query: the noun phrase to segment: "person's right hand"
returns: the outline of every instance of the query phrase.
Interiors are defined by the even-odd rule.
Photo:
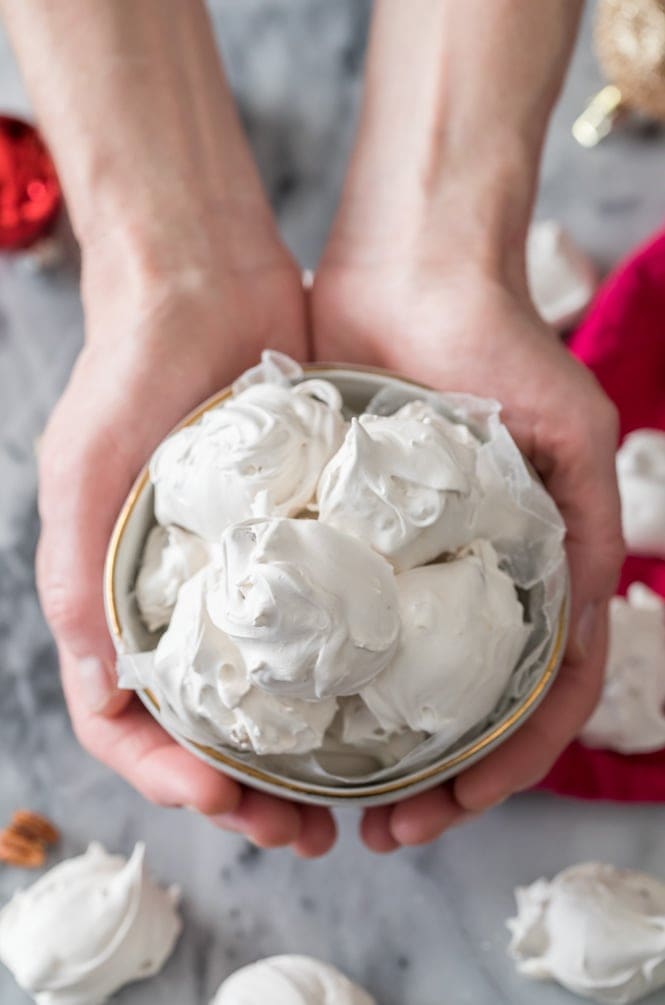
[[[298,806],[242,787],[194,757],[171,739],[131,693],[116,690],[114,649],[106,627],[102,597],[103,563],[113,523],[135,477],[155,446],[192,407],[230,382],[245,368],[256,363],[263,347],[275,347],[301,359],[306,351],[303,299],[299,272],[282,247],[267,239],[256,262],[232,262],[211,248],[176,255],[187,267],[143,254],[137,255],[110,238],[84,255],[83,289],[87,337],[69,383],[50,420],[40,448],[40,506],[42,530],[38,556],[38,579],[41,602],[59,648],[64,689],[75,733],[84,747],[155,803],[195,808],[225,829],[240,831],[262,846],[292,845],[302,856],[324,854],[336,839],[332,816],[323,809]]]
[[[446,783],[396,804],[365,810],[362,832],[366,845],[378,852],[431,841],[450,828],[540,781],[592,712],[601,693],[607,640],[607,604],[615,589],[623,555],[615,462],[618,423],[616,411],[591,375],[560,344],[539,319],[525,291],[488,274],[454,245],[446,249],[445,232],[439,243],[441,257],[433,264],[406,245],[401,258],[391,245],[388,258],[360,258],[358,245],[332,244],[315,277],[311,308],[316,358],[379,366],[443,391],[468,392],[500,401],[503,421],[541,475],[566,521],[566,543],[571,585],[570,639],[563,663],[549,694],[532,716],[505,743]]]

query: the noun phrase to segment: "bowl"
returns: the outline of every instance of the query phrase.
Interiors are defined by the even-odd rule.
[[[515,732],[537,708],[553,682],[562,660],[567,636],[569,604],[567,577],[565,573],[565,585],[557,595],[551,629],[542,642],[537,660],[529,672],[528,685],[517,697],[508,701],[501,713],[476,735],[459,742],[451,749],[432,758],[431,762],[391,773],[377,781],[347,780],[338,784],[296,777],[290,772],[256,757],[249,764],[247,757],[231,748],[216,749],[194,741],[176,732],[163,720],[157,700],[149,690],[142,691],[139,696],[148,710],[176,741],[211,766],[245,784],[277,796],[315,805],[344,805],[367,806],[392,803],[429,789],[453,777],[488,754]],[[118,654],[154,649],[157,637],[143,625],[134,596],[134,585],[145,540],[155,522],[153,490],[147,464],[137,478],[120,512],[109,543],[104,576],[104,597],[108,627]],[[348,414],[360,414],[375,395],[386,390],[413,397],[431,389],[382,370],[358,367],[309,365],[303,368],[303,378],[315,377],[330,381],[340,390]],[[219,405],[233,393],[230,386],[211,397],[186,417],[177,428],[193,424],[207,411]]]

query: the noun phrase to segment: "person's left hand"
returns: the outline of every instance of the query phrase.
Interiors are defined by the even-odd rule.
[[[320,360],[379,365],[442,390],[466,391],[497,399],[503,404],[503,417],[520,447],[536,466],[565,518],[572,589],[571,635],[564,663],[546,700],[522,728],[494,752],[449,783],[392,806],[370,809],[364,815],[362,831],[366,845],[378,852],[430,841],[447,829],[539,781],[592,712],[602,685],[607,639],[607,602],[613,593],[623,554],[614,460],[617,432],[616,412],[589,372],[576,362],[538,318],[526,295],[515,293],[476,267],[456,265],[453,253],[450,266],[406,260],[396,259],[347,264],[342,256],[325,259],[315,279],[311,302],[315,353]]]
[[[324,808],[303,806],[242,786],[197,758],[167,735],[132,692],[117,690],[114,649],[105,621],[102,590],[104,560],[113,524],[136,475],[159,442],[186,413],[258,361],[262,349],[271,346],[303,360],[306,350],[303,295],[299,272],[281,247],[273,249],[267,236],[260,246],[261,258],[251,257],[248,268],[227,268],[228,239],[220,241],[210,239],[198,264],[192,250],[185,269],[160,271],[143,252],[128,252],[129,241],[117,245],[109,235],[89,252],[84,249],[84,298],[86,310],[86,341],[65,392],[54,411],[41,442],[39,502],[42,526],[37,565],[40,600],[58,646],[63,686],[74,731],[82,746],[152,801],[165,806],[185,806],[208,816],[218,828],[242,833],[261,847],[291,846],[300,856],[323,855],[336,841],[333,816]],[[168,240],[158,246],[159,255],[170,255],[172,244]]]

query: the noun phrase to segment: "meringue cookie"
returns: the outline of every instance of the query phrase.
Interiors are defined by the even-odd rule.
[[[374,999],[330,965],[309,957],[292,955],[283,955],[262,960],[242,968],[225,980],[210,1005],[288,1005],[375,1005]]]
[[[398,733],[388,733],[364,702],[360,694],[340,699],[337,715],[326,735],[322,748],[325,753],[336,753],[354,751],[374,758],[383,767],[394,766],[428,737],[424,731],[417,732],[407,729]]]
[[[313,700],[355,693],[387,666],[395,652],[400,626],[394,575],[388,563],[363,543],[315,520],[274,518],[250,521],[229,528],[223,536],[220,561],[213,566],[207,607],[211,620],[237,645],[252,681],[273,694]]]
[[[405,728],[437,734],[443,741],[452,744],[491,713],[505,689],[527,639],[528,631],[513,581],[499,567],[496,553],[489,542],[477,541],[457,558],[449,562],[411,570],[396,577],[402,628],[398,651],[391,665],[359,693],[386,733],[399,732]]]
[[[317,491],[320,520],[364,541],[390,561],[398,571],[421,565],[469,543],[472,533],[475,454],[472,444],[478,444],[467,429],[451,422],[424,402],[412,402],[389,416],[365,414],[353,420],[341,447],[323,471]]]
[[[129,860],[107,853],[101,845],[92,843],[84,855],[65,861],[48,872],[27,890],[17,893],[0,913],[0,960],[11,970],[19,985],[33,996],[38,1005],[100,1005],[126,983],[151,976],[159,971],[171,953],[182,927],[176,908],[179,893],[173,888],[165,892],[150,879],[144,867],[144,845],[138,844]]]
[[[627,600],[616,596],[610,603],[609,647],[603,692],[598,706],[581,733],[580,739],[587,747],[612,749],[624,753],[639,753],[665,748],[665,604],[658,595],[641,584],[635,583],[628,589]]]
[[[532,223],[528,235],[526,249],[527,279],[534,305],[545,322],[560,331],[565,330],[578,319],[590,302],[597,284],[596,270],[592,262],[555,220],[545,220]]]
[[[629,553],[665,558],[665,432],[651,429],[640,429],[628,435],[619,450],[616,458],[619,487],[621,497],[623,532]]]
[[[665,985],[665,883],[646,874],[592,862],[576,865],[562,872],[550,882],[544,879],[516,890],[517,916],[507,922],[512,935],[509,949],[521,974],[542,981],[556,981],[574,993],[607,1005],[627,1005]]]
[[[143,553],[136,583],[136,600],[142,619],[150,631],[155,631],[169,623],[180,587],[209,562],[212,553],[210,543],[175,526],[163,527],[157,524],[149,533]]]
[[[155,491],[155,513],[159,523],[178,525],[214,542],[229,525],[253,516],[295,515],[312,501],[321,471],[341,443],[345,430],[341,396],[333,385],[323,380],[309,380],[292,387],[269,383],[251,385],[219,407],[207,411],[199,421],[174,433],[155,451],[150,466],[150,475]]]
[[[204,569],[181,587],[170,624],[153,653],[118,657],[119,686],[136,690],[148,688],[158,701],[161,714],[172,728],[196,742],[211,745],[225,744],[244,751],[253,751],[258,754],[305,753],[320,746],[325,732],[335,715],[336,701],[330,698],[316,703],[270,694],[252,685],[241,654],[234,642],[211,621],[206,605],[208,569]]]

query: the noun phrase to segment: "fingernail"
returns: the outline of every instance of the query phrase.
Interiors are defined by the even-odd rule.
[[[96,713],[103,712],[115,692],[115,683],[112,675],[97,657],[86,657],[78,661],[79,688],[81,696],[89,711]]]
[[[578,621],[576,635],[576,644],[581,661],[588,656],[595,636],[598,613],[598,604],[594,602],[586,606],[583,610]]]

